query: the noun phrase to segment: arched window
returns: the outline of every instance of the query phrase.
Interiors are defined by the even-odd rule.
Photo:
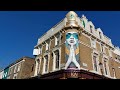
[[[32,64],[32,67],[31,72],[34,71],[34,64]]]
[[[45,72],[49,71],[48,70],[48,55],[47,55],[43,58],[45,58]]]
[[[108,59],[104,58],[104,62],[103,60],[104,66],[104,71],[105,75],[108,75],[109,73],[108,74],[109,70],[108,63]]]
[[[59,50],[55,51],[55,68],[58,69],[59,69]]]
[[[90,24],[90,32],[93,33],[93,28]]]
[[[95,56],[93,56],[93,59],[94,69],[97,73],[98,69],[97,62],[97,57]]]
[[[113,77],[116,78],[116,75],[115,68],[112,68],[113,73]]]
[[[37,74],[39,74],[40,70],[40,61],[41,60],[37,59]]]

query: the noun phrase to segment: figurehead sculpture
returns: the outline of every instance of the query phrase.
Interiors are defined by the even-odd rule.
[[[72,26],[77,27],[78,27],[77,18],[78,17],[76,13],[73,11],[72,11],[68,12],[68,14],[66,16],[67,20],[66,27]]]

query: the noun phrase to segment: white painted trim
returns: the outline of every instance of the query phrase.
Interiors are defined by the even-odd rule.
[[[53,52],[53,64],[52,71],[56,70],[55,69],[55,54],[53,50],[52,54]]]
[[[45,62],[46,64],[45,58],[43,58],[44,60],[43,65],[43,69],[42,74],[46,73],[45,72]]]
[[[34,76],[37,76],[37,70],[38,64],[36,59],[35,62],[35,67]]]
[[[49,45],[46,41],[46,50],[45,48],[46,52],[49,48]]]
[[[59,49],[59,71],[61,68],[61,46]]]
[[[57,39],[58,39],[55,35],[55,47],[57,44]]]
[[[81,70],[89,71],[89,69],[86,69],[82,67],[80,67],[80,71]]]
[[[43,69],[42,75],[43,74],[45,74],[49,72],[49,66],[50,56],[51,55],[47,54],[43,56],[45,57],[44,58]],[[48,58],[48,62],[47,71],[45,73],[45,69],[46,59],[45,58],[46,55],[49,57]]]
[[[113,57],[112,54],[112,50],[110,49],[108,49],[109,56],[112,57]]]
[[[94,49],[98,49],[96,47],[96,39],[92,38],[90,38],[91,47]],[[94,47],[92,43],[94,43],[95,46]],[[92,41],[92,39],[93,39],[93,40]]]
[[[53,53],[53,71],[60,70],[61,60],[61,48],[57,48],[59,49],[55,49],[52,53]],[[59,50],[57,51],[59,51],[59,69],[56,69],[55,67],[56,65],[55,66],[56,63],[55,62],[56,58],[55,51]]]
[[[91,36],[93,36],[97,39],[99,39],[96,41],[101,40],[98,42],[103,42],[110,46],[111,47],[112,42],[110,45],[105,42],[104,37],[104,33],[103,35],[103,39],[101,39],[98,37],[96,32],[93,34],[91,33],[87,30],[83,28],[83,32],[84,31],[83,33],[88,36],[90,36],[87,34],[85,34],[85,32],[89,33],[91,38]]]
[[[92,57],[92,64],[93,68],[92,72],[99,74],[101,74],[99,63],[99,55],[97,51],[93,51],[93,53],[91,53]],[[96,56],[97,66],[98,71],[95,71],[94,66],[93,56]]]
[[[36,57],[35,62],[35,69],[34,76],[37,76],[38,74],[38,60],[37,62],[38,58],[39,60],[40,62],[40,59],[39,59],[40,57]]]
[[[103,67],[103,73],[104,71],[103,75],[109,77],[110,77],[110,73],[109,64],[109,58],[105,55],[104,54],[102,59]],[[105,59],[107,64],[106,65],[108,75],[105,74],[105,69],[104,64],[104,61]]]
[[[120,61],[116,59],[113,60],[117,62],[120,63]]]
[[[16,68],[17,65],[22,64],[22,62],[26,61],[23,59],[23,60],[17,63],[12,65],[12,66],[9,67],[8,75],[12,74],[11,73],[11,67],[12,69],[15,65]],[[20,69],[21,67],[23,65],[20,65]],[[14,69],[15,69],[14,67],[13,72],[14,74]]]
[[[114,67],[114,73],[112,68],[113,75],[113,78],[116,79],[116,72]]]
[[[88,71],[96,74],[101,75],[103,75],[99,72],[97,72],[93,70]]]

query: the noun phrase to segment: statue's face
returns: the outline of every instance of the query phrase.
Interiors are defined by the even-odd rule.
[[[77,43],[78,39],[78,33],[74,32],[68,32],[66,35],[66,39],[67,43],[71,45],[75,45]]]

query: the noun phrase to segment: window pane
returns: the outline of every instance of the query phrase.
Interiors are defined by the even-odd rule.
[[[104,60],[104,64],[105,74],[107,75],[108,74],[107,69],[107,65],[105,64],[107,64],[106,60]]]
[[[48,68],[48,56],[45,56],[45,63],[46,61],[45,66],[45,72],[47,72]]]
[[[17,72],[20,71],[21,65],[21,63],[18,65]]]
[[[58,70],[59,66],[59,51],[56,51],[55,56],[56,54],[56,67]]]
[[[40,61],[41,60],[37,59],[37,65],[38,63],[37,70],[37,74],[39,74],[39,70],[40,66],[39,67]]]
[[[98,71],[97,65],[96,56],[93,56],[94,67],[95,71]]]

